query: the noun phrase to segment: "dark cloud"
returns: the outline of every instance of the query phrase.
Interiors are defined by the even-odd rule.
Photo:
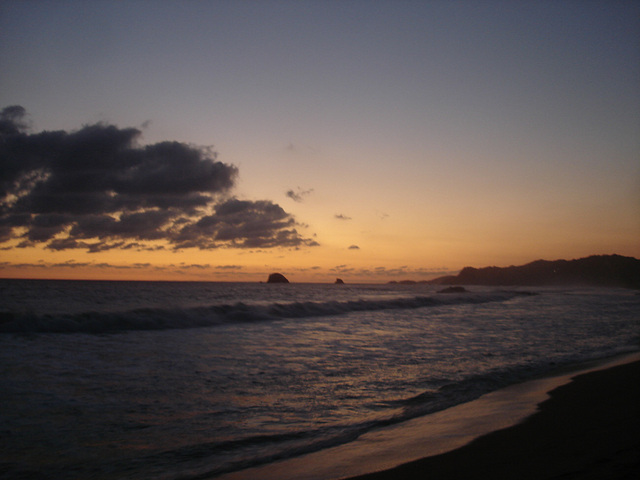
[[[300,225],[278,205],[268,201],[244,201],[229,197],[238,173],[236,167],[219,161],[213,150],[177,142],[164,142],[143,146],[137,144],[141,133],[138,129],[99,124],[86,126],[74,132],[61,131],[29,133],[25,110],[17,105],[0,111],[0,244],[18,238],[20,248],[43,243],[50,249],[57,250],[80,248],[95,252],[117,248],[145,250],[164,247],[145,243],[159,241],[176,249],[191,247],[206,249],[224,246],[256,248],[314,246],[316,242],[303,237],[295,228]],[[301,198],[312,191],[292,192]]]
[[[55,263],[21,263],[17,264],[9,262],[0,262],[0,269],[10,268],[17,269],[29,269],[38,268],[42,269],[63,268],[73,269],[78,268],[83,269],[87,267],[105,269],[147,269],[153,266],[149,263],[135,263],[128,265],[121,265],[105,263],[83,262],[78,262],[74,260],[69,260],[65,262]],[[154,266],[154,270],[159,268]]]
[[[355,268],[349,266],[345,264],[341,265],[339,265],[328,270],[331,272],[343,274],[351,274],[355,272]]]
[[[360,248],[360,247],[356,245],[352,245],[347,248],[350,250],[359,250]]]
[[[330,273],[360,277],[368,277],[375,281],[378,281],[390,278],[413,280],[426,280],[440,276],[456,274],[458,271],[450,270],[445,267],[431,268],[411,268],[405,265],[395,268],[391,268],[382,266],[371,269],[364,268],[362,269],[357,269],[345,264],[328,269]]]
[[[313,189],[303,190],[299,187],[297,187],[297,191],[291,190],[286,191],[286,196],[299,203],[303,201],[306,196],[310,195],[313,191]]]
[[[29,122],[25,120],[27,116],[26,111],[22,106],[14,105],[16,106],[5,107],[0,113],[0,135],[7,135],[19,133],[20,131],[25,130],[29,127]]]
[[[185,264],[181,264],[179,268],[194,269],[198,269],[203,270],[210,269],[211,265],[207,263],[208,264],[188,264],[190,265]]]
[[[78,262],[74,260],[67,260],[69,261],[54,263],[41,262],[35,263],[24,263],[0,262],[0,270],[7,269],[32,269],[36,268],[44,270],[65,268],[63,269],[74,269],[97,268],[105,270],[111,269],[120,270],[143,270],[166,271],[176,273],[185,273],[197,274],[204,271],[208,274],[223,274],[231,270],[236,274],[241,272],[244,267],[237,265],[231,265],[213,266],[209,264],[190,264],[182,263],[178,265],[173,264],[167,265],[153,265],[150,263],[114,264],[102,262],[98,263],[94,262]]]
[[[334,215],[335,218],[341,220],[352,220],[352,218],[348,216],[341,214],[338,214]]]
[[[69,261],[62,263],[55,263],[50,265],[50,267],[57,268],[61,267],[72,268],[83,268],[88,266],[92,266],[95,264],[88,262],[77,262],[73,260],[69,260]]]
[[[215,214],[203,216],[197,221],[184,226],[173,237],[175,248],[197,247],[202,249],[215,248],[219,242],[224,242],[229,245],[241,248],[266,248],[279,246],[284,247],[318,246],[317,242],[302,238],[295,228],[297,224],[292,216],[283,210],[280,206],[269,201],[245,201],[232,198],[216,206]]]
[[[380,267],[376,267],[372,270],[364,270],[359,273],[371,276],[384,277],[396,277],[400,276],[413,277],[433,277],[454,274],[458,272],[445,268],[447,267],[429,268],[410,268],[406,265],[395,268]]]

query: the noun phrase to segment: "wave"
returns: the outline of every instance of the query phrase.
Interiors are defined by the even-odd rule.
[[[284,319],[299,319],[322,316],[337,316],[355,312],[413,309],[451,305],[459,305],[506,301],[521,295],[530,295],[526,292],[508,291],[487,293],[455,295],[419,296],[376,300],[364,299],[345,301],[275,303],[267,305],[256,305],[241,303],[184,308],[143,308],[119,312],[105,312],[91,311],[80,313],[40,314],[29,312],[0,311],[0,333],[105,333],[138,330],[156,330],[207,327],[226,324]]]
[[[369,431],[398,424],[414,418],[426,415],[477,399],[484,394],[531,378],[558,365],[543,360],[534,365],[524,365],[490,371],[485,374],[473,375],[460,379],[442,379],[442,385],[432,390],[410,397],[387,402],[388,414],[356,423],[334,425],[312,429],[269,434],[250,435],[236,439],[196,444],[156,453],[144,460],[169,465],[173,468],[182,464],[200,463],[201,468],[192,469],[190,474],[184,474],[185,469],[181,469],[181,480],[202,480],[211,478],[216,476],[291,458],[348,443],[355,440]]]

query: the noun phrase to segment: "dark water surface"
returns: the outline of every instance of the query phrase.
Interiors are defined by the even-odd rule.
[[[0,432],[4,442],[0,454],[0,476],[7,478],[189,479],[206,478],[351,441],[366,431],[429,414],[566,364],[637,350],[640,336],[640,295],[621,289],[550,288],[516,289],[468,287],[469,293],[445,295],[426,285],[292,285],[150,282],[85,282],[0,280]]]

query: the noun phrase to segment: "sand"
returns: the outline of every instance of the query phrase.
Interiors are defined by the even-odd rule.
[[[551,392],[549,399],[540,404],[539,411],[519,424],[481,437],[462,447],[447,453],[422,459],[381,472],[355,477],[350,480],[433,479],[442,480],[479,478],[502,479],[560,479],[564,480],[587,479],[640,479],[640,362],[636,361],[603,370],[582,374]]]

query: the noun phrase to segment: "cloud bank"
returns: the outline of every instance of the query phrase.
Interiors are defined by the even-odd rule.
[[[338,274],[356,276],[356,277],[383,278],[403,277],[406,279],[410,279],[414,277],[423,278],[432,278],[438,276],[457,274],[459,271],[450,269],[445,267],[427,268],[411,268],[406,265],[394,268],[390,268],[382,266],[376,267],[372,269],[364,268],[357,268],[344,264],[329,268],[329,272]]]
[[[169,141],[143,146],[138,145],[140,130],[102,124],[90,125],[73,132],[60,131],[29,133],[25,109],[19,106],[10,106],[0,111],[0,243],[18,239],[17,248],[43,244],[52,250],[81,249],[96,252],[117,248],[122,249],[194,248],[209,249],[224,247],[244,248],[299,247],[318,245],[315,241],[300,235],[295,218],[273,202],[240,200],[230,195],[238,174],[237,167],[217,161],[217,154],[210,149]]]

